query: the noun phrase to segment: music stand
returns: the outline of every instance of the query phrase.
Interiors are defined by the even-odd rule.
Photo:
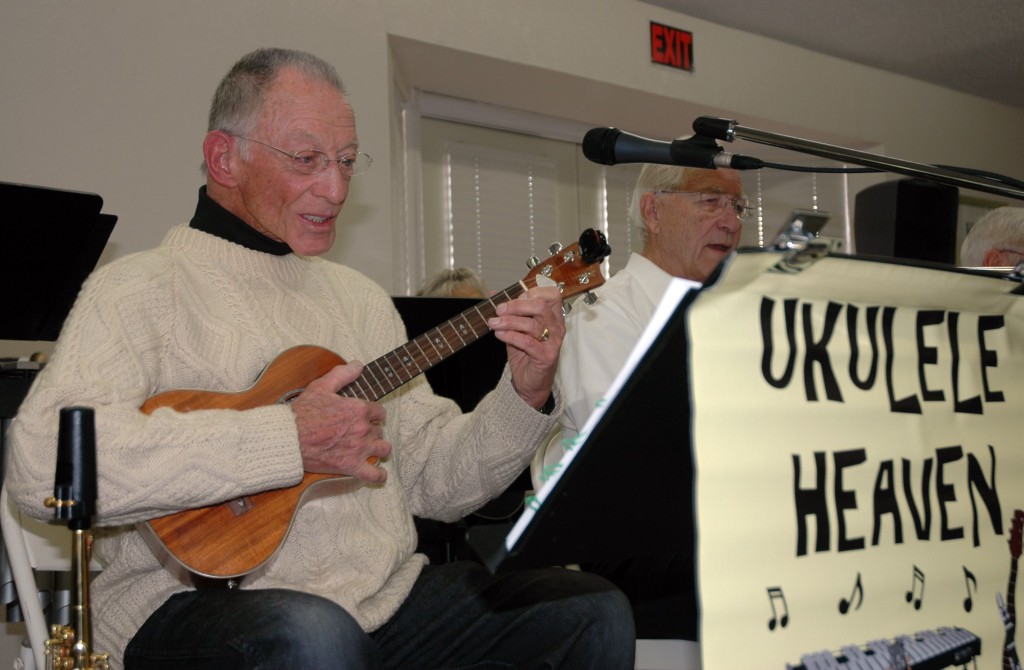
[[[0,182],[0,209],[3,219],[3,245],[9,251],[0,267],[0,284],[5,287],[4,317],[0,323],[0,339],[14,340],[55,341],[85,279],[95,266],[105,246],[116,220],[116,216],[100,213],[103,202],[99,195],[35,186]]]
[[[507,361],[505,344],[488,334],[426,371],[425,375],[435,393],[455,400],[464,412],[472,411],[483,396],[494,388],[500,378]],[[415,337],[454,317],[481,301],[476,298],[409,296],[393,296],[392,300],[406,326],[409,337]]]
[[[692,554],[694,543],[694,474],[691,450],[690,398],[685,311],[699,291],[691,290],[683,296],[636,366],[546,496],[523,531],[517,537],[513,524],[473,527],[466,535],[469,543],[491,571],[674,554]]]

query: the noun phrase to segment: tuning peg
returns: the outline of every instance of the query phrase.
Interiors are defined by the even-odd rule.
[[[540,263],[540,259],[535,256],[531,256],[526,263],[527,267],[531,269],[535,267]]]
[[[579,246],[584,260],[588,263],[597,262],[610,255],[611,249],[604,234],[599,231],[592,229],[585,229],[579,239]]]
[[[561,244],[556,242],[549,246],[548,249],[549,255],[553,255],[559,252],[563,248]]]
[[[583,295],[583,299],[584,303],[588,305],[592,305],[597,302],[598,296],[594,293],[590,291],[586,291]]]
[[[567,301],[562,303],[562,310],[563,318],[568,317],[572,310],[572,303]]]

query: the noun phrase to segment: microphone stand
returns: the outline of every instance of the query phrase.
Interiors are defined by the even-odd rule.
[[[991,180],[975,178],[956,171],[855,150],[828,144],[741,126],[736,121],[713,117],[698,117],[693,123],[693,129],[697,134],[724,141],[732,142],[737,138],[857,165],[922,178],[939,183],[996,194],[1024,201],[1024,190],[1003,185]]]
[[[46,670],[108,670],[109,653],[95,653],[92,646],[90,599],[91,522],[95,513],[97,494],[97,477],[95,443],[95,421],[93,408],[73,406],[62,408],[60,412],[57,458],[54,486],[54,496],[44,502],[46,507],[53,508],[56,519],[66,520],[72,535],[71,569],[73,588],[73,597],[70,626],[54,626],[46,652]]]

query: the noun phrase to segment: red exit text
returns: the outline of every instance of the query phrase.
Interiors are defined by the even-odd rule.
[[[657,23],[651,21],[650,25],[651,61],[688,71],[693,71],[693,36],[690,32]]]

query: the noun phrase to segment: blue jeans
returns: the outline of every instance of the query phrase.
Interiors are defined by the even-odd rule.
[[[298,670],[429,669],[516,670],[558,668],[569,670],[630,670],[633,666],[635,636],[629,600],[599,576],[556,568],[493,574],[476,563],[464,562],[425,567],[406,601],[386,624],[368,635],[344,609],[319,596],[284,590],[194,590],[173,596],[150,617],[126,647],[125,670],[186,667],[192,670],[260,670],[284,668]]]

